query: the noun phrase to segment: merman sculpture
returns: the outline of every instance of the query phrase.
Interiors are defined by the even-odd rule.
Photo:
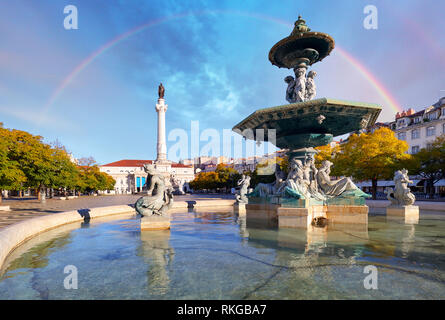
[[[173,204],[173,197],[172,190],[171,186],[167,184],[165,178],[155,170],[154,166],[149,164],[144,164],[144,170],[147,174],[147,182],[148,186],[147,193],[148,195],[140,198],[136,201],[135,206],[136,211],[143,217],[148,216],[157,215],[161,216],[166,215],[168,210]]]
[[[248,188],[250,184],[251,177],[243,174],[241,179],[236,183],[240,186],[241,186],[239,194],[240,195],[236,195],[236,200],[238,203],[242,203],[247,204],[248,202],[247,194],[248,192]]]
[[[395,186],[395,190],[388,188],[387,194],[387,198],[393,206],[409,206],[414,204],[415,200],[415,196],[411,192],[408,186],[409,183],[413,183],[409,179],[408,175],[408,171],[406,169],[402,169],[395,172],[394,179]]]

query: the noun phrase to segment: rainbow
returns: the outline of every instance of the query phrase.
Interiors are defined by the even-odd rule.
[[[226,14],[243,16],[284,25],[293,29],[293,24],[279,19],[256,13],[231,10],[206,10],[204,11],[193,11],[152,20],[147,23],[138,26],[120,35],[106,43],[93,52],[70,72],[60,83],[53,92],[47,101],[42,111],[46,114],[69,85],[85,68],[104,53],[124,40],[149,28],[155,26],[168,22],[190,16],[196,16],[212,14]],[[401,106],[385,87],[382,82],[378,80],[376,76],[371,73],[360,61],[352,56],[345,50],[336,46],[336,50],[339,52],[341,57],[347,60],[365,79],[369,83],[373,86],[377,92],[389,107],[395,112],[399,112],[403,111]]]

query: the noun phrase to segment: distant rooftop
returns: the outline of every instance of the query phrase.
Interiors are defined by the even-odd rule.
[[[125,160],[121,160],[103,165],[103,167],[142,167],[146,164],[153,164],[154,160],[143,160],[123,159]],[[172,167],[181,168],[191,168],[192,166],[172,162],[171,165]]]

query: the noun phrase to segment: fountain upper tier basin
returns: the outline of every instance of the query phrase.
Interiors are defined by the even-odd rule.
[[[280,148],[291,149],[295,149],[319,146],[324,145],[332,141],[333,137],[356,131],[365,129],[374,125],[382,109],[380,105],[368,103],[356,102],[324,98],[267,108],[261,109],[256,111],[243,120],[231,129],[238,132],[247,139],[259,141],[270,141]],[[275,129],[276,142],[272,141],[273,134],[268,132],[269,129]],[[256,129],[264,129],[264,135],[256,131]]]

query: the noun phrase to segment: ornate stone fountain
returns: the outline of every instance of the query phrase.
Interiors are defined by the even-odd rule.
[[[284,79],[287,84],[285,97],[289,104],[257,110],[231,129],[245,137],[259,142],[268,141],[269,137],[274,137],[276,141],[272,141],[279,149],[287,149],[290,170],[287,176],[277,168],[275,183],[257,185],[253,193],[249,194],[247,209],[267,205],[277,206],[278,216],[308,215],[314,218],[320,216],[327,218],[336,216],[337,220],[353,222],[367,222],[368,209],[364,199],[370,196],[363,192],[348,178],[332,181],[329,174],[332,163],[325,161],[320,168],[316,168],[314,163],[315,147],[328,144],[333,141],[333,137],[352,132],[359,132],[373,125],[381,111],[381,106],[374,104],[326,98],[313,99],[316,94],[315,78],[316,72],[312,70],[306,75],[308,68],[328,56],[335,46],[334,40],[328,34],[311,31],[303,19],[299,17],[291,34],[274,45],[269,53],[269,59],[273,65],[294,70],[295,76],[288,76]],[[355,213],[361,216],[352,219],[345,217],[345,213]]]

